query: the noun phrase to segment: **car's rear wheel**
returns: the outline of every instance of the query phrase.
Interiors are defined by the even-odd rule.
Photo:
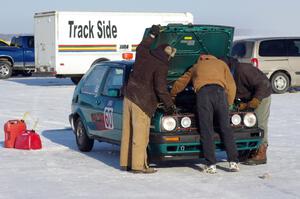
[[[0,79],[6,79],[10,77],[11,77],[12,73],[12,66],[10,62],[8,61],[0,61]]]
[[[273,92],[276,93],[280,94],[284,93],[289,89],[290,85],[290,80],[288,76],[285,73],[281,72],[276,72],[271,78],[271,83]]]
[[[83,123],[80,118],[78,118],[75,123],[75,130],[76,142],[79,150],[83,152],[88,152],[92,150],[94,143],[94,139],[89,138],[87,134],[86,130]]]

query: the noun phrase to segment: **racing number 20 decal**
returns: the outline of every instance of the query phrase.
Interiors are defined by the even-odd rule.
[[[112,129],[114,128],[113,119],[113,108],[111,107],[105,107],[104,110],[104,124],[106,129]]]

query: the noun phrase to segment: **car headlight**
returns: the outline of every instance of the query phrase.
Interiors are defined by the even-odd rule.
[[[254,113],[249,113],[245,114],[245,115],[243,119],[243,122],[246,127],[253,127],[256,123],[257,119]]]
[[[171,131],[175,129],[177,125],[176,122],[176,121],[173,117],[167,116],[168,117],[163,117],[162,120],[162,125],[163,129],[167,131]]]
[[[181,120],[181,126],[184,128],[189,128],[191,125],[191,119],[188,117],[183,117]]]
[[[239,126],[242,120],[240,115],[238,114],[234,114],[233,116],[232,114],[231,120],[232,124],[237,126],[238,124]]]

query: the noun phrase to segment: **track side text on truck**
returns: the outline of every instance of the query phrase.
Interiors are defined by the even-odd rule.
[[[193,16],[189,13],[135,13],[113,12],[54,12],[36,13],[34,17],[35,31],[35,49],[36,47],[35,59],[37,70],[41,71],[52,72],[58,77],[70,77],[74,83],[78,83],[81,78],[92,65],[98,62],[112,60],[121,60],[123,52],[130,52],[135,54],[135,50],[138,44],[141,40],[145,29],[153,24],[157,24],[166,25],[172,23],[177,23],[186,24],[193,23]]]

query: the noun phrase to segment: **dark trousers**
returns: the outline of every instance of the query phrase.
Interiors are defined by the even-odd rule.
[[[202,87],[197,93],[197,103],[198,119],[200,130],[201,141],[203,148],[204,157],[207,161],[209,166],[210,165],[216,164],[215,149],[214,138],[214,119],[219,126],[220,136],[224,144],[228,159],[229,162],[238,162],[238,155],[233,135],[233,132],[230,126],[229,111],[226,93],[222,87],[218,85],[212,84]]]

